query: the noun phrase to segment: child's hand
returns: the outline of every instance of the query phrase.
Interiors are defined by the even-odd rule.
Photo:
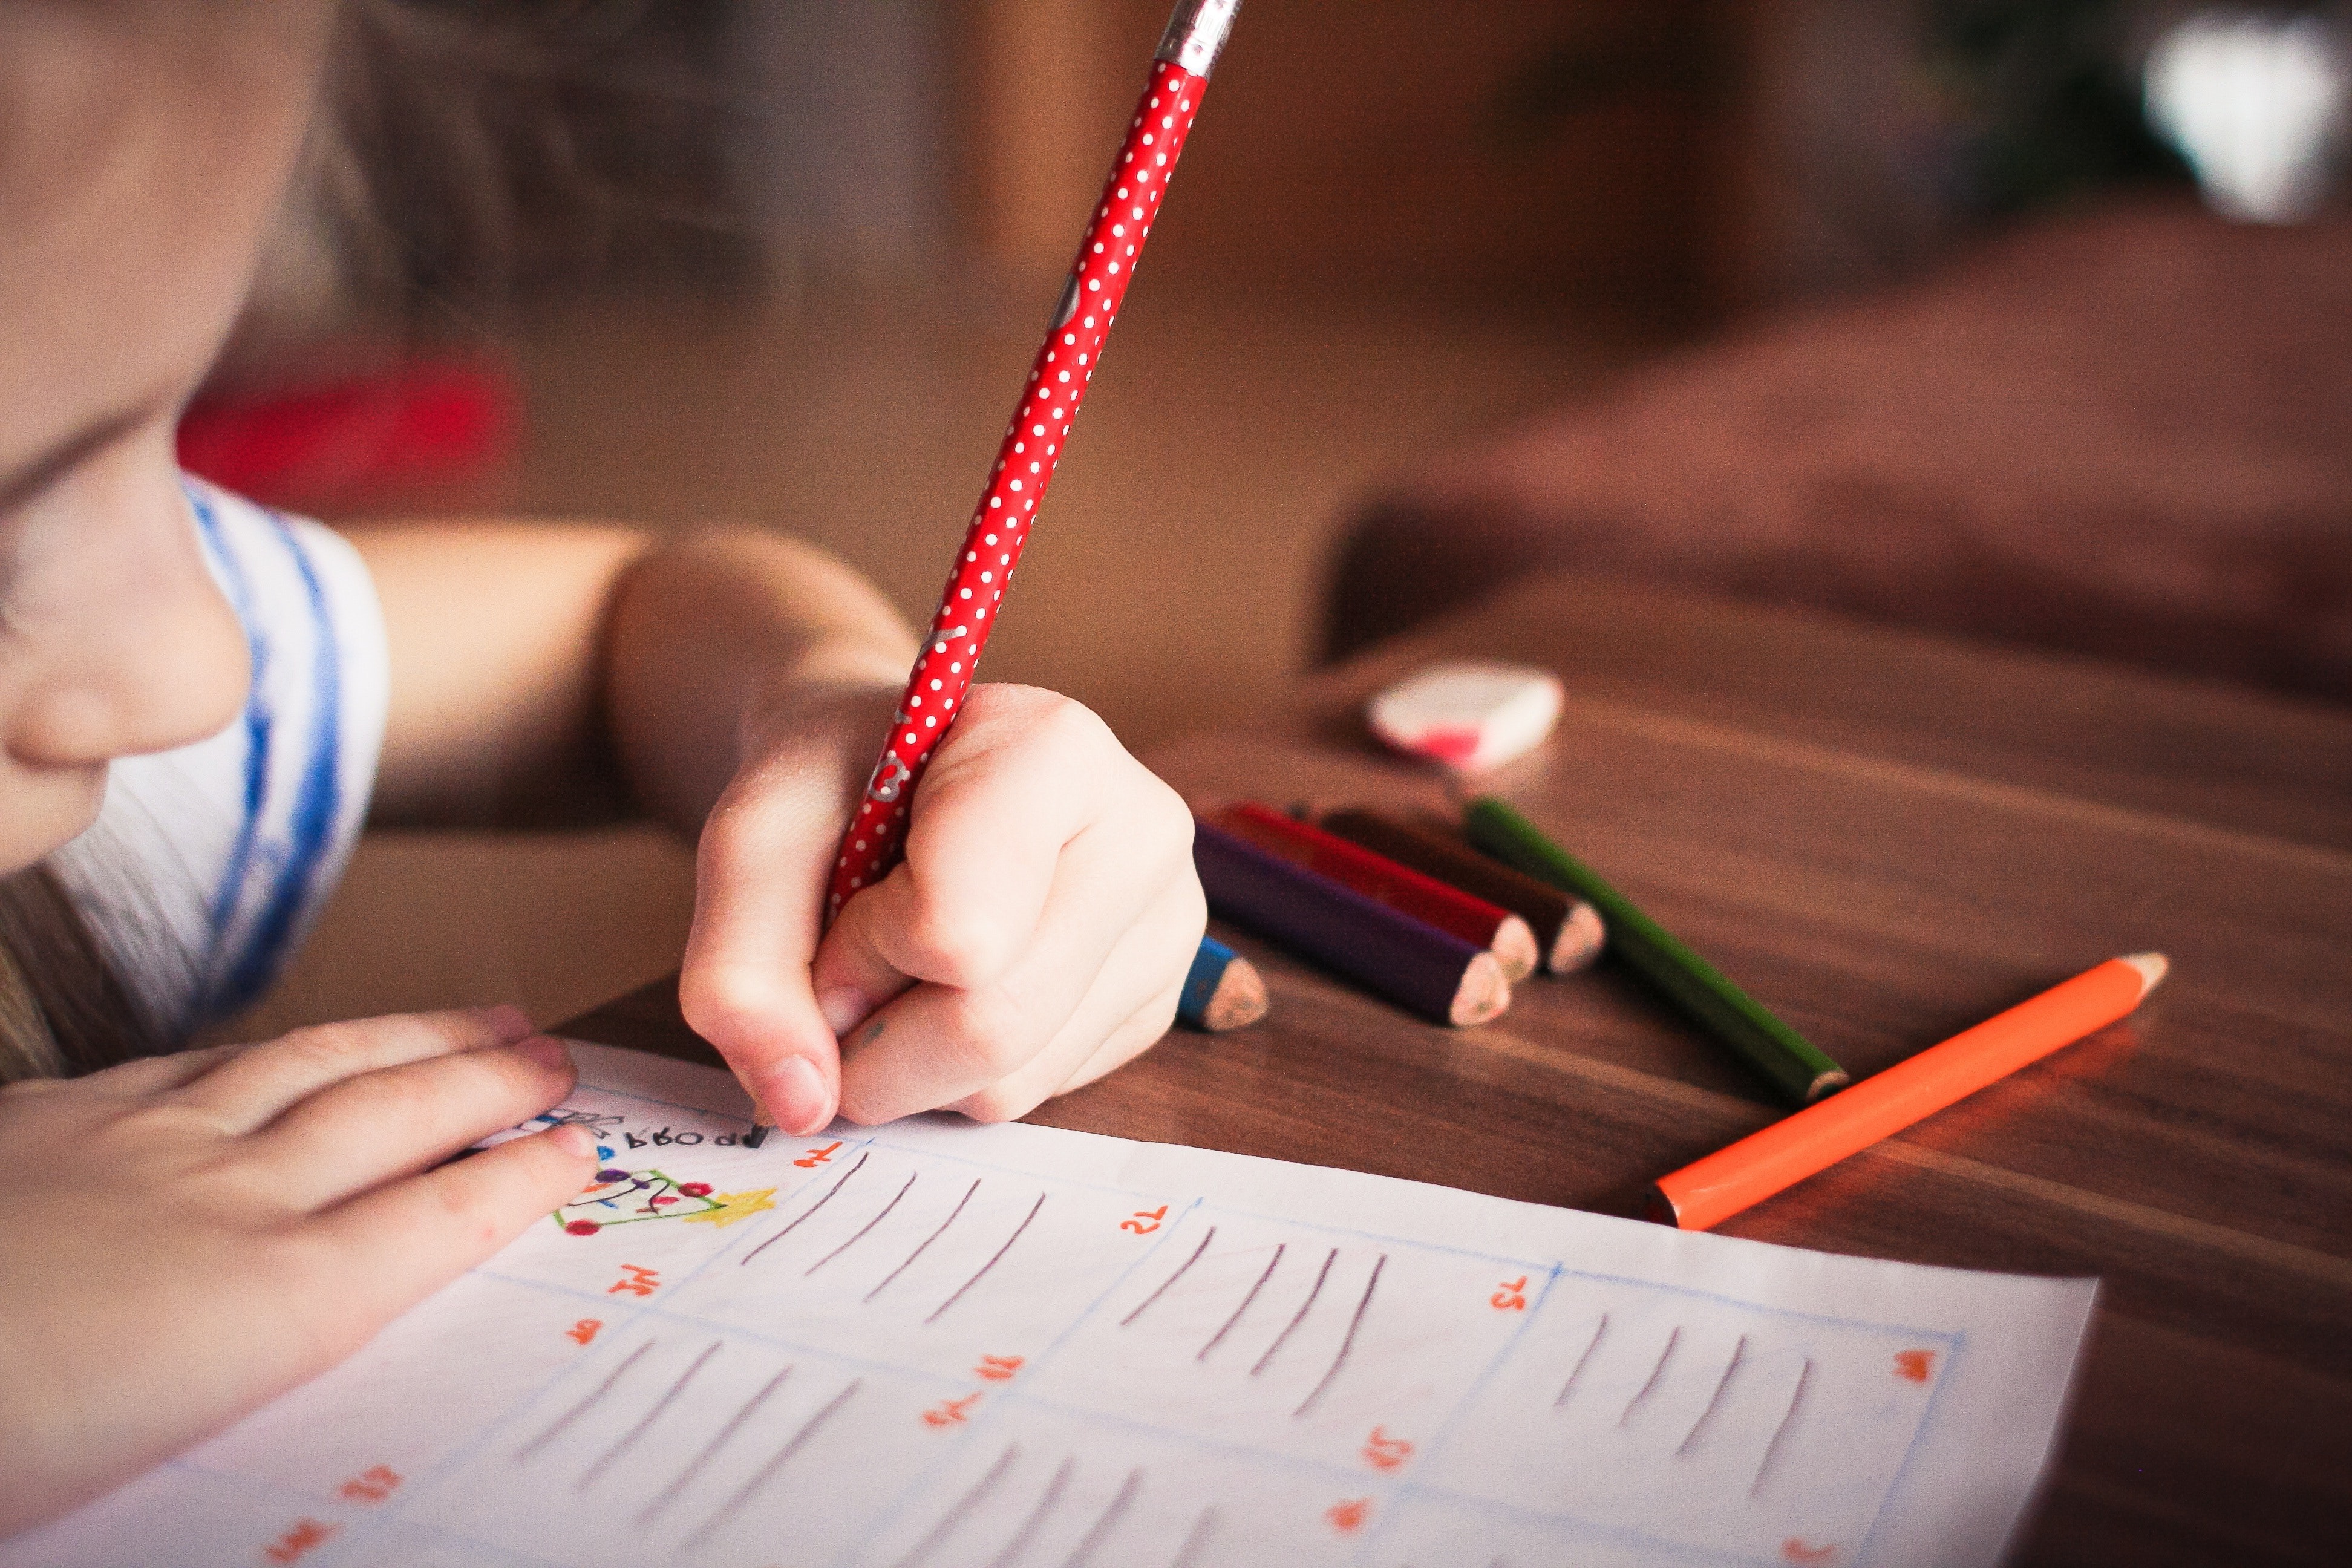
[[[784,1131],[810,1133],[841,1112],[866,1123],[944,1106],[987,1121],[1013,1118],[1132,1058],[1166,1031],[1205,921],[1205,904],[1191,859],[1192,817],[1178,795],[1129,755],[1100,720],[1074,701],[1030,688],[977,685],[914,793],[905,863],[851,900],[820,943],[821,903],[842,830],[886,731],[893,697],[866,689],[799,702],[766,724],[771,740],[729,789],[701,835],[698,909],[679,992],[687,1021],[723,1052]]]
[[[0,1536],[61,1511],[178,1451],[352,1352],[394,1315],[486,1257],[585,1186],[593,1173],[593,1143],[576,1128],[510,1142],[452,1165],[433,1166],[479,1138],[556,1104],[574,1080],[562,1047],[529,1034],[519,1012],[495,1012],[388,1017],[301,1030],[271,1043],[141,1059],[78,1079],[23,1081],[0,1091],[0,1159],[11,1184],[0,1226]]]

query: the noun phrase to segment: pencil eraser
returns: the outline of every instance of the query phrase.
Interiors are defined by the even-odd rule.
[[[1465,773],[1487,771],[1525,754],[1546,740],[1556,727],[1564,698],[1560,682],[1548,672],[1528,668],[1486,663],[1456,662],[1429,666],[1381,690],[1368,703],[1367,721],[1376,737],[1403,752],[1431,758]]]

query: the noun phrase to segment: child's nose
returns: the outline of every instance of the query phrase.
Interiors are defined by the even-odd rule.
[[[78,767],[186,744],[217,732],[236,715],[249,685],[249,655],[246,634],[209,574],[192,536],[168,515],[137,541],[116,539],[113,548],[92,547],[74,566],[70,609],[42,625],[19,626],[20,641],[31,641],[29,676],[6,718],[5,749],[17,761],[33,766]]]

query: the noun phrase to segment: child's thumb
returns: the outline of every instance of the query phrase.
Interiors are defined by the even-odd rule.
[[[839,1050],[812,987],[811,966],[820,934],[822,897],[838,826],[796,820],[803,815],[782,801],[721,805],[706,826],[698,852],[697,909],[680,974],[679,1004],[687,1024],[719,1050],[775,1126],[794,1136],[820,1131],[833,1120],[839,1100]]]

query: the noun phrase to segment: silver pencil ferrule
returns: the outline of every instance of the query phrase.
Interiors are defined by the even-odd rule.
[[[1179,0],[1154,59],[1176,64],[1188,72],[1205,79],[1210,76],[1240,7],[1241,0]]]

